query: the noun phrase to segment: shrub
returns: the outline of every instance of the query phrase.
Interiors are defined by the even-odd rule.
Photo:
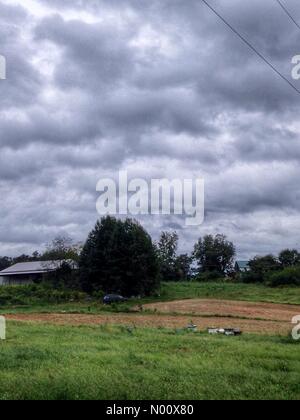
[[[56,289],[71,289],[80,290],[79,275],[78,270],[74,270],[68,262],[64,262],[59,269],[53,272],[50,272],[44,275],[44,282],[49,285]]]
[[[293,285],[300,286],[300,266],[295,266],[293,267],[288,267],[281,271],[273,273],[269,275],[267,281],[267,285],[272,287],[276,287],[284,285]]]
[[[209,282],[224,281],[224,275],[221,273],[217,271],[210,271],[212,272],[207,271],[207,272],[202,273],[197,276],[196,280],[200,282]]]
[[[95,291],[92,295],[94,299],[102,301],[105,295],[105,293],[101,290],[97,290],[99,291]]]
[[[63,303],[73,301],[79,301],[83,300],[86,296],[86,294],[81,292],[67,289],[54,289],[47,285],[44,284],[40,285],[35,285],[13,286],[4,286],[0,287],[0,305],[4,306],[15,305],[47,304],[50,303]]]
[[[251,271],[247,272],[245,272],[240,274],[240,278],[242,282],[247,284],[256,283],[264,283],[265,281],[265,275],[257,272]]]

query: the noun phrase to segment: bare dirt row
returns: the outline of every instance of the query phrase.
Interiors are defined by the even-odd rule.
[[[246,333],[273,334],[286,335],[290,333],[293,327],[292,322],[292,318],[300,314],[300,306],[284,305],[265,303],[259,303],[204,299],[194,299],[190,300],[185,300],[144,305],[143,312],[138,312],[126,314],[103,314],[95,315],[73,314],[60,313],[56,314],[22,314],[8,315],[6,319],[10,320],[26,322],[41,322],[59,325],[103,325],[108,324],[155,328],[165,328],[178,329],[185,328],[192,322],[197,326],[199,330],[204,330],[210,327],[223,328],[239,328]]]
[[[199,330],[205,330],[210,327],[227,328],[241,328],[244,333],[252,333],[276,335],[286,335],[290,333],[292,328],[291,324],[286,322],[262,321],[215,317],[198,317],[194,319],[188,316],[151,315],[131,314],[87,315],[63,314],[18,314],[16,315],[8,315],[6,319],[10,320],[26,322],[37,322],[48,323],[58,325],[70,325],[74,326],[85,325],[104,325],[108,324],[132,326],[138,327],[159,328],[168,328],[175,329],[186,328],[191,321],[196,324]]]
[[[187,314],[205,316],[212,316],[216,315],[226,317],[246,318],[250,319],[276,321],[281,321],[290,322],[294,316],[300,315],[300,306],[294,305],[249,302],[241,301],[218,300],[206,299],[193,299],[189,300],[183,300],[170,302],[166,302],[144,305],[144,308],[158,313],[179,314]]]

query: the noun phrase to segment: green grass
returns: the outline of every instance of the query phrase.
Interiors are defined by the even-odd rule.
[[[88,301],[84,298],[76,299],[71,295],[71,300],[68,293],[61,292],[57,292],[54,296],[48,291],[50,298],[47,302],[47,296],[42,293],[40,299],[34,296],[30,296],[30,291],[25,289],[26,294],[24,298],[24,291],[19,287],[15,288],[16,291],[19,295],[19,303],[11,299],[9,304],[0,304],[0,314],[17,313],[47,313],[64,312],[71,313],[94,314],[112,312],[126,313],[131,311],[134,306],[153,302],[178,300],[179,299],[202,298],[236,300],[242,301],[263,302],[291,304],[300,305],[300,288],[295,286],[288,287],[270,288],[263,285],[254,285],[230,283],[211,283],[183,282],[179,283],[163,283],[161,287],[160,296],[152,297],[140,300],[131,300],[124,304],[108,306],[102,305],[101,299]],[[0,295],[5,295],[7,288],[0,288]],[[8,288],[10,296],[14,296],[14,288]],[[54,301],[57,296],[65,301],[54,303]],[[29,299],[26,305],[26,299]]]
[[[300,372],[299,345],[287,338],[246,335],[238,338],[231,338],[179,331],[136,329],[132,332],[124,327],[62,327],[39,324],[25,324],[8,322],[8,338],[6,342],[0,342],[0,399],[134,399],[300,399]]]
[[[247,301],[292,304],[300,305],[300,287],[285,287],[271,288],[264,285],[256,284],[228,283],[224,282],[214,283],[183,282],[181,283],[163,283],[161,293],[161,298],[157,300],[173,300],[195,298],[208,298],[215,299]]]

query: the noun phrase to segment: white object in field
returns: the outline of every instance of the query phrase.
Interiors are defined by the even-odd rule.
[[[0,316],[0,340],[5,340],[6,338],[6,320],[4,316]]]
[[[211,334],[219,334],[229,336],[238,336],[242,334],[242,331],[239,329],[232,328],[228,328],[222,329],[224,328],[218,329],[220,328],[216,328],[212,327],[214,328],[208,328],[208,333]]]

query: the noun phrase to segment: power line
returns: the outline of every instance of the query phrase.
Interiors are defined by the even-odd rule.
[[[292,21],[298,28],[300,31],[300,26],[297,22],[293,17],[289,11],[283,4],[280,0],[275,0],[279,5]]]
[[[282,79],[294,90],[299,94],[300,94],[300,90],[286,77],[261,53],[241,34],[215,9],[205,0],[201,0],[220,20],[236,35],[255,53]]]

